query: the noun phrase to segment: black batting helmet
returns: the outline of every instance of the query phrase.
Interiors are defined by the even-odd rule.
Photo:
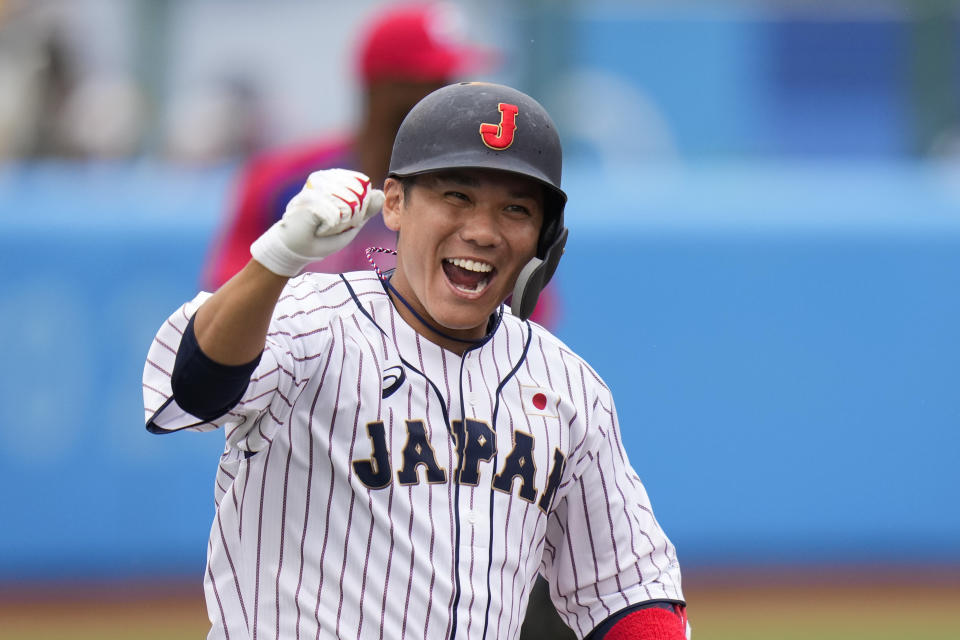
[[[552,276],[560,259],[567,236],[563,221],[563,212],[567,197],[561,188],[562,150],[556,127],[545,109],[531,97],[513,88],[493,83],[465,82],[444,87],[429,94],[413,107],[401,124],[394,142],[388,175],[392,177],[406,177],[454,168],[493,169],[531,178],[545,186],[545,214],[538,244],[537,256],[521,271],[514,289],[511,306],[513,313],[526,320],[532,312],[539,294]]]

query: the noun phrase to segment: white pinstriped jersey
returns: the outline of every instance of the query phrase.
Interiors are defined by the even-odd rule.
[[[683,601],[674,549],[653,516],[645,490],[625,457],[610,391],[592,369],[546,330],[506,313],[488,341],[461,357],[422,338],[400,318],[372,271],[344,275],[307,274],[291,280],[276,307],[264,354],[239,405],[211,423],[199,423],[171,401],[170,377],[179,341],[190,316],[209,294],[202,294],[173,314],[158,333],[148,355],[143,382],[146,419],[163,430],[224,428],[226,441],[216,480],[216,511],[209,542],[205,590],[212,627],[209,638],[506,639],[518,637],[529,594],[539,570],[548,578],[557,611],[581,638],[624,606],[655,599]]]

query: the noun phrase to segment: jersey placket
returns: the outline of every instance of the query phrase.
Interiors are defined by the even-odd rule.
[[[491,559],[490,537],[491,531],[490,509],[492,503],[491,488],[496,441],[493,413],[494,399],[486,389],[480,365],[480,349],[466,351],[460,361],[459,380],[460,402],[456,408],[457,418],[451,421],[457,437],[458,465],[455,479],[458,488],[459,522],[458,570],[461,595],[457,609],[458,638],[481,638],[492,595],[488,578]]]

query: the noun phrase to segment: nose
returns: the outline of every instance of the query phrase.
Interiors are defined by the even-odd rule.
[[[495,247],[501,242],[502,236],[499,225],[499,217],[496,211],[489,207],[474,207],[469,213],[465,215],[460,230],[460,238],[467,242],[482,247]]]

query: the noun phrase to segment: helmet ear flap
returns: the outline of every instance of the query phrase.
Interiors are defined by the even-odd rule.
[[[565,229],[563,212],[565,207],[566,198],[565,194],[558,193],[554,188],[544,185],[544,219],[537,245],[537,256],[545,260],[547,253]]]
[[[533,312],[540,293],[552,277],[562,256],[569,231],[564,227],[557,234],[555,239],[545,252],[543,259],[536,257],[532,258],[522,269],[515,284],[511,302],[511,312],[523,320],[527,320]]]

